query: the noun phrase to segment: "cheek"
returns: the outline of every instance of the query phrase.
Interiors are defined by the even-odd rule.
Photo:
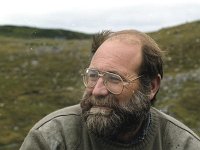
[[[85,91],[83,92],[90,94],[92,94],[93,88],[85,88]]]
[[[121,94],[116,96],[119,101],[129,101],[134,93],[138,90],[139,90],[139,84],[138,83],[134,83],[124,88]]]
[[[117,100],[118,98],[119,104],[121,102],[125,102],[129,101],[133,93],[129,91],[125,91],[127,92],[123,92],[119,95],[116,95]]]

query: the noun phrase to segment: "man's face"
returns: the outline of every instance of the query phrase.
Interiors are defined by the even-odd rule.
[[[129,130],[126,128],[136,128],[143,118],[146,117],[150,107],[150,104],[147,95],[143,91],[140,85],[138,80],[124,87],[122,93],[118,95],[114,95],[108,91],[103,82],[103,78],[99,78],[95,87],[91,88],[86,88],[81,105],[83,113],[83,116],[86,122],[88,129],[97,135],[103,137],[112,137],[118,134],[124,130]],[[141,64],[142,60],[142,56],[141,47],[137,38],[134,38],[135,44],[131,44],[124,40],[115,39],[106,41],[99,47],[94,56],[90,64],[89,68],[94,68],[100,71],[105,71],[114,72],[126,78],[130,78],[138,76],[139,68]]]

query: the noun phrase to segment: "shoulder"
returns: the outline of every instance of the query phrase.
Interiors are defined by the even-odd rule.
[[[75,120],[80,120],[81,114],[81,109],[79,104],[77,105],[76,105],[64,108],[51,113],[43,118],[39,121],[33,126],[32,130],[36,130],[43,127],[43,126],[47,126],[45,125],[52,123],[50,122],[57,120],[55,121],[62,123],[60,124],[65,123],[69,121],[71,122],[72,120],[77,121]]]
[[[160,111],[155,108],[152,108],[151,110],[152,112],[157,114],[159,120],[162,127],[163,127],[162,131],[163,129],[162,135],[164,140],[167,141],[169,145],[174,146],[174,148],[175,148],[184,144],[190,147],[197,147],[200,148],[200,138],[188,127],[176,119]],[[190,148],[192,149],[194,148]]]
[[[76,149],[80,142],[80,135],[82,128],[81,110],[80,105],[75,105],[58,110],[48,115],[35,124],[28,134],[24,141],[22,146],[21,149],[65,149],[66,145],[69,149]],[[33,148],[33,146],[35,147],[37,148]]]

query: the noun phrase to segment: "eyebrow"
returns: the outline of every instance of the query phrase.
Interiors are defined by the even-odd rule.
[[[123,80],[127,80],[127,78],[125,78],[125,76],[118,72],[114,70],[107,70],[109,71],[105,71],[107,72],[119,75]]]
[[[98,69],[93,67],[89,68],[92,69],[102,72],[107,72],[119,75],[124,81],[128,81],[130,79],[128,79],[123,75],[121,75],[123,74],[115,70],[111,70],[101,71]]]
[[[120,76],[124,76],[122,74],[115,70],[104,70],[102,71],[96,68],[92,67],[88,69],[91,69],[96,70],[102,72],[107,72],[116,74]]]

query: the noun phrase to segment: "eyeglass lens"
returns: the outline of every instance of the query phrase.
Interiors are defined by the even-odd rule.
[[[105,72],[101,74],[100,74],[98,70],[87,69],[85,74],[83,78],[85,86],[91,88],[95,86],[100,76],[102,76],[104,80],[104,84],[109,91],[114,94],[120,94],[123,88],[123,81],[119,75],[113,73]]]

